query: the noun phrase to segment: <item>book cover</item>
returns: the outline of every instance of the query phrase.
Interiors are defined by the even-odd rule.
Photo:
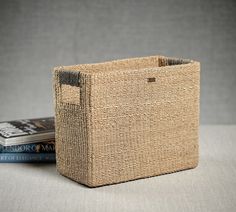
[[[0,156],[0,163],[31,163],[42,162],[44,163],[55,162],[55,153],[1,153]]]
[[[3,146],[7,146],[25,144],[40,142],[52,139],[54,139],[55,135],[55,132],[54,117],[45,117],[47,118],[28,119],[16,120],[14,121],[0,122],[0,142]]]

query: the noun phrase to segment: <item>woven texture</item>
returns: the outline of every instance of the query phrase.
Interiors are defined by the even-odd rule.
[[[200,88],[200,64],[194,61],[160,56],[137,58],[107,62],[103,63],[58,67],[54,69],[55,107],[57,169],[61,174],[87,186],[92,187],[116,183],[163,174],[196,167],[198,163],[199,92]]]

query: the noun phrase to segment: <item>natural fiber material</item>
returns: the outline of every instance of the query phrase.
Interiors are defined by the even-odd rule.
[[[63,175],[88,186],[93,187],[121,182],[163,174],[196,167],[198,163],[198,142],[199,110],[200,66],[198,62],[160,56],[147,57],[113,61],[104,63],[58,67],[54,69],[56,144],[57,169]]]

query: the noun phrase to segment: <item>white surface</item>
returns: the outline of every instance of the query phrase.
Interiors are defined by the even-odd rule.
[[[194,169],[166,175],[109,186],[101,187],[93,189],[85,187],[62,176],[56,172],[55,164],[0,164],[0,211],[7,212],[23,212],[27,211],[32,212],[44,211],[57,212],[90,211],[94,212],[99,211],[156,211],[202,211],[236,211],[236,126],[230,125],[228,126],[202,126],[200,140],[200,162],[198,167]]]

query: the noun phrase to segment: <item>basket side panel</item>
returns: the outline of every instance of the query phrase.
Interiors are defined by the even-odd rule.
[[[92,140],[93,150],[92,177],[94,186],[122,182],[130,180],[163,174],[196,167],[198,163],[198,138],[199,116],[199,100],[200,66],[198,62],[184,66],[178,66],[154,67],[147,70],[126,71],[122,71],[110,74],[99,74],[94,79],[92,93],[92,121],[93,127]]]
[[[89,86],[89,77],[83,74],[78,73],[74,73],[62,70],[55,70],[54,73],[55,107],[55,124],[56,148],[56,152],[57,170],[63,175],[83,184],[88,184],[89,175],[88,171],[89,167],[88,150],[88,142],[89,138],[88,123],[89,96],[90,91]]]

